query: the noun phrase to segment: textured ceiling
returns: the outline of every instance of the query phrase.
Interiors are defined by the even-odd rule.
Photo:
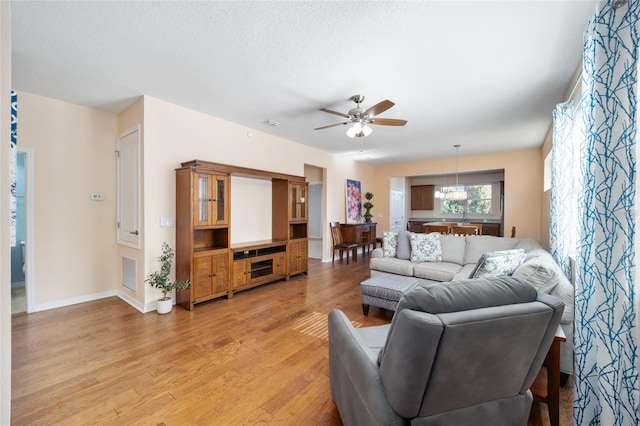
[[[12,23],[12,76],[13,88],[118,113],[141,95],[151,96],[330,152],[352,156],[358,160],[378,164],[455,156],[454,144],[462,144],[459,156],[539,147],[551,124],[551,113],[556,103],[562,102],[581,57],[583,33],[598,1],[480,1],[366,2],[362,1],[144,2],[13,1],[11,5]],[[374,126],[372,135],[356,141],[345,136],[346,125],[318,131],[312,129],[341,121],[340,117],[319,111],[320,107],[345,112],[356,106],[348,98],[355,94],[365,94],[364,108],[388,98],[397,104],[378,117],[408,119],[406,127]],[[279,127],[267,127],[263,122],[269,119],[282,123]]]

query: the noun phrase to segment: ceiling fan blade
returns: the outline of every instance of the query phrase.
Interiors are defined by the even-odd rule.
[[[365,116],[367,115],[371,117],[381,113],[387,110],[395,105],[392,101],[388,100],[384,100],[366,110],[362,115]]]
[[[346,118],[350,118],[348,115],[343,113],[327,109],[321,108],[320,111],[340,116]]]
[[[378,125],[399,126],[404,126],[407,122],[407,120],[398,119],[384,118],[376,118],[372,119],[371,124]]]
[[[346,125],[350,123],[348,122],[343,122],[341,123],[337,123],[329,125],[316,128],[313,130],[319,130],[333,127],[342,125]]]

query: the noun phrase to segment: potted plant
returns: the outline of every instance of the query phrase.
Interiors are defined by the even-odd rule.
[[[366,223],[370,223],[373,216],[370,212],[370,211],[374,206],[371,201],[374,195],[370,192],[365,192],[365,197],[367,201],[363,203],[363,207],[365,210],[365,212],[363,216],[365,219]]]
[[[162,246],[162,255],[158,257],[158,259],[161,265],[160,271],[153,272],[145,281],[149,283],[152,286],[162,291],[163,297],[157,300],[157,313],[162,314],[169,313],[173,307],[173,299],[167,295],[167,294],[175,289],[183,290],[188,288],[190,284],[189,280],[180,282],[174,281],[171,280],[170,274],[174,258],[174,250],[165,242]]]

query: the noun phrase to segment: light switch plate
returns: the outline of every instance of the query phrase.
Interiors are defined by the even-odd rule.
[[[161,217],[160,220],[160,227],[168,228],[173,227],[174,227],[175,223],[174,218],[169,218]]]
[[[99,193],[92,193],[90,196],[91,200],[96,201],[100,201],[104,200],[104,195]]]

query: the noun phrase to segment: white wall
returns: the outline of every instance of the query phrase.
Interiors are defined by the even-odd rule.
[[[117,279],[115,237],[116,211],[116,173],[115,138],[117,130],[117,115],[19,91],[19,145],[33,149],[35,161],[33,202],[35,207],[34,230],[34,301],[36,310],[48,309],[93,297],[115,294]],[[90,193],[104,194],[104,201],[91,201]]]
[[[272,184],[270,180],[232,176],[231,179],[231,244],[271,239],[272,233]]]

